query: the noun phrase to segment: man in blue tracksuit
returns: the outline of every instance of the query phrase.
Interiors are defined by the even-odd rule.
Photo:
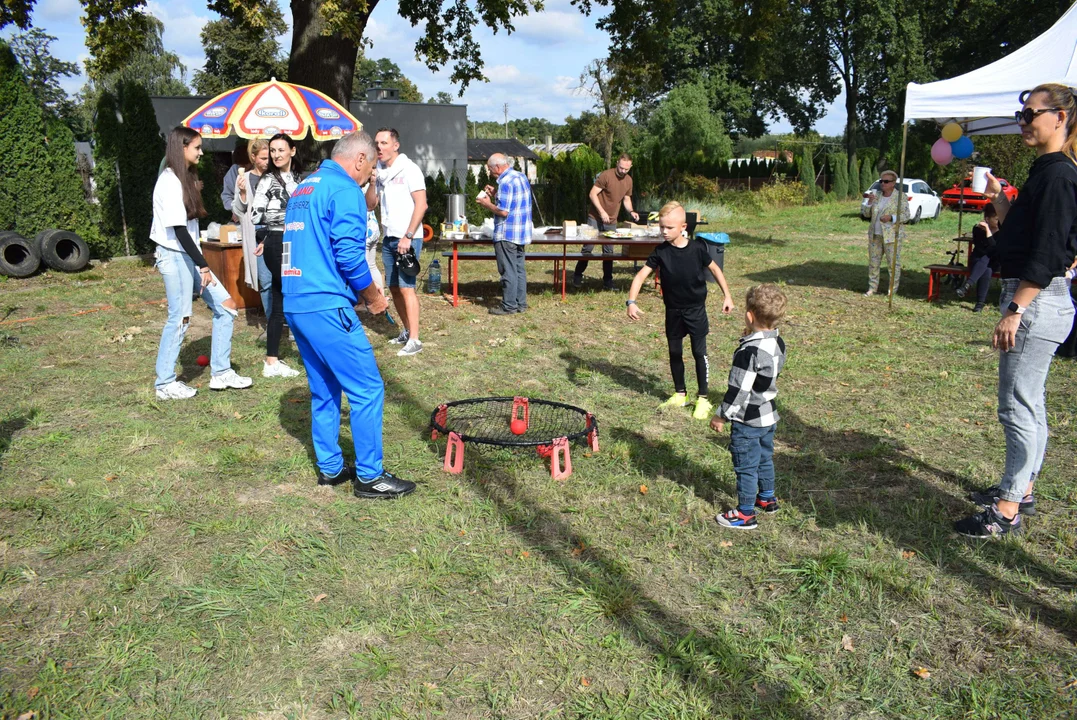
[[[312,436],[319,469],[318,484],[335,485],[352,480],[355,496],[367,498],[395,498],[412,492],[416,484],[393,476],[382,465],[382,422],[384,386],[372,349],[353,307],[360,297],[373,314],[386,310],[387,301],[372,280],[365,258],[367,207],[359,187],[369,180],[377,154],[369,134],[359,132],[338,140],[330,159],[323,162],[318,171],[299,184],[288,202],[283,240],[282,281],[284,312],[305,365],[312,397]],[[345,464],[339,443],[342,392],[348,396],[356,458],[354,468]]]

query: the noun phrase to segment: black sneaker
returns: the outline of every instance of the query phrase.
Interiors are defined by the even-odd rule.
[[[777,513],[780,507],[776,497],[768,498],[757,497],[755,503],[755,507],[767,514]]]
[[[960,298],[964,298],[967,293],[972,289],[972,285],[968,282],[964,282],[954,293]]]
[[[603,291],[614,291],[617,289],[615,284],[612,281],[603,283]]]
[[[354,467],[350,463],[345,463],[340,471],[336,475],[328,476],[319,470],[318,475],[317,484],[321,486],[336,486],[349,481],[353,481],[355,477]]]
[[[383,471],[380,477],[370,479],[356,478],[353,484],[355,497],[373,499],[394,499],[411,493],[416,487],[415,483],[398,478],[387,471]]]
[[[957,533],[968,537],[979,538],[995,538],[1019,534],[1023,529],[1019,513],[1012,521],[1007,519],[997,512],[997,508],[993,505],[986,508],[980,513],[971,516],[955,523],[954,528]]]
[[[571,278],[571,285],[575,288],[580,288],[583,283],[583,275],[577,275],[573,274]]]
[[[993,505],[999,498],[1001,490],[999,484],[991,487],[976,491],[971,491],[968,498],[977,504],[986,507]],[[1019,513],[1023,515],[1032,516],[1036,514],[1035,505],[1036,503],[1034,495],[1026,495],[1020,504]]]
[[[497,316],[501,316],[514,314],[518,311],[507,309],[501,306],[497,306],[489,309],[489,314]]]
[[[977,302],[971,312],[977,313],[982,312],[985,307],[985,303]]]

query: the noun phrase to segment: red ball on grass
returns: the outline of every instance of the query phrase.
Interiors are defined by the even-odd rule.
[[[511,432],[516,435],[523,435],[527,430],[527,423],[522,419],[518,418],[511,421],[510,426]]]
[[[198,365],[204,367],[209,365],[210,361],[209,357],[205,355],[199,355],[196,361]]]

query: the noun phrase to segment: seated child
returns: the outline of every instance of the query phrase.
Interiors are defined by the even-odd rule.
[[[705,272],[710,272],[723,292],[723,313],[731,313],[734,306],[723,272],[711,258],[703,242],[689,238],[686,233],[686,215],[683,207],[678,202],[670,202],[660,210],[659,225],[665,242],[654,250],[633,280],[626,303],[628,318],[633,321],[641,316],[636,299],[647,277],[655,270],[659,271],[665,311],[665,327],[675,392],[661,407],[684,407],[688,405],[683,354],[683,340],[686,335],[690,336],[696,371],[698,395],[693,414],[696,419],[707,420],[713,407],[708,398],[708,363],[706,353],[706,337],[710,329],[706,310],[707,286]]]
[[[785,342],[778,336],[777,325],[785,313],[786,297],[775,284],[764,284],[751,288],[747,293],[745,318],[746,330],[734,355],[729,377],[729,386],[718,412],[711,420],[711,428],[722,433],[726,419],[732,422],[730,447],[737,483],[738,507],[716,516],[717,522],[723,527],[748,530],[757,528],[756,507],[769,514],[777,511],[779,507],[775,494],[775,480],[773,460],[773,437],[779,416],[774,403],[777,393],[776,381],[785,361]]]

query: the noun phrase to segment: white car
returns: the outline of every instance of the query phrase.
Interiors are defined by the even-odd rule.
[[[903,186],[909,204],[910,218],[910,223],[915,224],[923,218],[938,218],[942,208],[942,203],[937,193],[930,188],[927,183],[922,180],[910,178],[906,178]],[[876,180],[864,195],[860,210],[861,219],[869,220],[871,215],[869,192],[881,196],[880,181]]]

